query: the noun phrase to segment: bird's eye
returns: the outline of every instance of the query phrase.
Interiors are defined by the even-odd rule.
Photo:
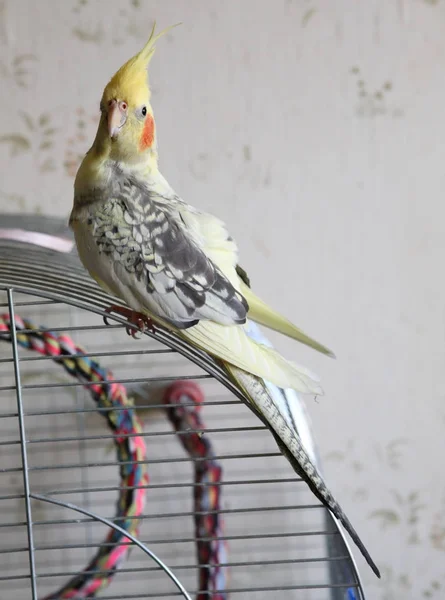
[[[144,106],[143,105],[141,112],[144,117],[146,116],[147,112],[147,108]]]

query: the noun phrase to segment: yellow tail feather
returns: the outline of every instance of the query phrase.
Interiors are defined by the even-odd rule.
[[[271,308],[252,292],[253,291],[240,280],[240,291],[247,301],[249,306],[248,318],[257,323],[294,339],[330,357],[335,358],[335,354],[326,347],[315,340],[311,338],[285,318]]]
[[[246,372],[266,380],[284,389],[290,388],[303,393],[323,394],[318,377],[305,368],[285,359],[274,349],[254,341],[247,334],[243,326],[238,325],[230,326],[225,326],[209,321],[201,321],[196,325],[184,330],[178,330],[178,334],[194,345],[204,350],[213,356]]]

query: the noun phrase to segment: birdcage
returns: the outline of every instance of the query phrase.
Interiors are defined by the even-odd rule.
[[[280,597],[314,600],[363,600],[364,594],[352,555],[336,520],[314,497],[280,453],[269,431],[242,402],[243,398],[213,360],[164,330],[148,331],[137,341],[125,335],[123,320],[118,318],[103,323],[104,309],[115,301],[99,289],[80,265],[67,224],[54,219],[0,215],[0,575],[1,597],[27,600],[98,597],[109,600],[160,598],[269,598],[271,592],[281,592]],[[303,404],[295,401],[291,412],[294,423],[314,461],[320,466]]]

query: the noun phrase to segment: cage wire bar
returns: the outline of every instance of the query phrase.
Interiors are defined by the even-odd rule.
[[[99,596],[105,600],[152,598],[196,597],[196,564],[192,557],[196,538],[191,527],[195,516],[189,493],[197,487],[191,479],[190,466],[199,459],[181,456],[163,419],[166,408],[157,395],[144,396],[144,385],[161,386],[176,380],[194,380],[204,388],[202,415],[207,424],[203,432],[215,445],[214,459],[223,465],[222,506],[219,510],[225,521],[225,530],[219,538],[229,544],[227,562],[229,570],[228,597],[265,598],[274,590],[287,593],[282,597],[312,600],[363,600],[365,596],[354,559],[339,525],[288,466],[266,428],[241,402],[244,398],[212,358],[164,330],[144,334],[142,348],[123,334],[124,321],[116,316],[109,327],[100,323],[106,307],[119,302],[98,288],[79,263],[68,228],[62,220],[18,215],[0,215],[0,313],[7,312],[11,321],[11,344],[0,343],[0,586],[17,600],[40,600],[66,580],[80,573],[97,547],[105,547],[97,522],[118,528],[115,517],[105,517],[113,508],[118,487],[114,471],[123,464],[102,455],[114,437],[97,422],[97,411],[83,394],[84,383],[67,381],[50,367],[51,356],[34,356],[19,348],[15,323],[17,313],[42,322],[41,331],[66,332],[83,340],[87,353],[119,373],[112,381],[126,385],[144,418],[143,436],[147,444],[147,462],[151,480],[146,487],[147,501],[138,540],[126,533],[127,543],[137,545],[145,554],[134,551]],[[305,442],[320,469],[320,463],[303,408],[295,427],[306,432]],[[83,505],[62,498],[78,495]],[[77,394],[75,404],[67,404],[73,393]],[[62,512],[48,512],[51,506]],[[23,478],[20,491],[17,477]]]
[[[16,394],[19,423],[21,457],[22,461],[26,509],[26,521],[28,541],[29,563],[31,578],[31,584],[32,600],[37,600],[36,573],[35,564],[32,514],[30,496],[29,475],[26,442],[24,413],[21,392],[21,386],[18,347],[15,326],[15,318],[12,289],[8,287],[7,292],[9,314],[12,322],[12,346]]]

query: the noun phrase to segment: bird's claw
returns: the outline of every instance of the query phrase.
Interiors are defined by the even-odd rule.
[[[108,313],[114,312],[126,318],[128,323],[126,330],[127,334],[134,339],[140,339],[139,333],[143,333],[148,329],[154,333],[155,329],[152,320],[142,313],[117,305],[113,305],[104,310]],[[103,319],[105,325],[109,326],[110,324],[107,316],[104,314]]]
[[[111,325],[109,321],[107,316],[104,315],[103,317],[103,321],[106,326],[110,326]],[[106,312],[110,312],[107,308]]]
[[[140,336],[137,334],[139,333],[138,330],[131,328],[133,327],[127,326],[126,327],[126,333],[134,339],[140,339]]]

